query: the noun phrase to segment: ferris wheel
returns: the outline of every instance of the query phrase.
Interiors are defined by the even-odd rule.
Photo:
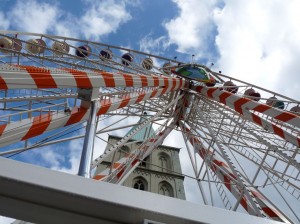
[[[194,63],[187,63],[126,48],[86,40],[41,34],[10,31],[0,31],[0,118],[0,156],[11,157],[32,150],[42,150],[45,146],[63,144],[80,138],[84,139],[82,155],[78,175],[120,185],[128,175],[174,131],[181,133],[193,172],[190,176],[194,178],[201,196],[199,201],[205,204],[235,211],[241,211],[256,216],[287,223],[300,222],[300,152],[300,102],[277,93],[212,70],[206,66]],[[128,143],[132,136],[149,124],[156,124],[159,128],[134,151],[114,164],[112,172],[91,174],[95,167],[113,152],[120,150]],[[93,160],[93,147],[96,137],[104,133],[108,133],[133,127],[132,131],[98,157]],[[144,117],[140,123],[124,124],[124,119]]]

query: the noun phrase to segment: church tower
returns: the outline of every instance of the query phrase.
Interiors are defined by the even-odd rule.
[[[131,173],[123,183],[124,186],[159,194],[181,199],[185,199],[184,184],[183,186],[184,177],[180,174],[182,174],[179,157],[180,148],[171,147],[163,145],[160,145],[157,149],[141,162],[139,166]],[[96,175],[111,166],[110,165],[136,149],[142,142],[154,133],[152,126],[148,125],[133,136],[126,146],[123,146],[121,150],[115,152],[107,159],[97,166]],[[105,150],[106,150],[119,141],[121,137],[110,135],[108,139],[108,143]],[[144,118],[142,117],[138,123],[143,122]],[[135,128],[133,127],[128,133],[129,133]]]

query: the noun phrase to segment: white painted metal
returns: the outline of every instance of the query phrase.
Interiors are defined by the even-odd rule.
[[[245,194],[254,214],[260,214],[261,201],[257,207],[251,193],[243,190],[256,189],[264,194],[268,203],[276,205],[280,214],[295,222],[300,222],[300,179],[299,154],[300,134],[299,112],[288,112],[291,108],[300,104],[300,102],[282,95],[223,74],[215,73],[205,66],[199,65],[214,74],[219,83],[214,87],[206,87],[205,84],[193,81],[186,85],[189,81],[177,77],[173,74],[166,74],[160,66],[168,62],[171,67],[183,62],[116,46],[72,38],[11,31],[0,31],[0,38],[14,38],[16,34],[24,47],[29,36],[46,41],[45,53],[40,55],[30,53],[24,48],[19,51],[12,49],[6,49],[4,54],[0,54],[0,136],[0,156],[11,157],[33,150],[43,150],[44,146],[65,147],[67,142],[84,137],[81,131],[91,111],[79,110],[83,104],[81,99],[98,101],[100,105],[95,126],[99,126],[95,133],[101,140],[100,134],[124,130],[133,126],[135,118],[139,118],[147,110],[149,118],[146,123],[137,125],[137,129],[150,122],[161,125],[168,119],[173,119],[177,111],[181,111],[178,118],[192,131],[188,133],[178,127],[178,122],[169,128],[183,132],[186,148],[195,149],[187,140],[196,136],[211,153],[200,157],[198,153],[187,150],[196,181],[196,188],[200,189],[205,204],[236,211],[236,213],[225,213],[234,218],[240,216],[239,212],[247,212],[242,205]],[[90,57],[82,58],[71,54],[78,46],[89,44],[92,50]],[[267,98],[275,96],[285,104],[283,110],[265,106]],[[35,205],[25,202],[19,202],[2,195],[8,205],[16,205],[26,209],[36,209]],[[129,67],[122,65],[120,50],[132,53],[135,59]],[[222,90],[223,83],[231,79],[239,89],[235,95]],[[250,87],[261,93],[261,97],[258,102],[250,100],[243,95]],[[56,53],[51,47],[54,42],[67,43],[72,51]],[[114,185],[108,194],[120,196],[118,203],[123,203],[121,195],[127,194],[127,190]],[[108,48],[113,52],[111,60],[100,60],[98,52]],[[235,196],[228,188],[228,183],[222,176],[229,172],[239,178],[228,177],[236,192]],[[146,70],[141,63],[146,58],[151,58],[155,62],[151,70]],[[16,212],[10,207],[8,215],[14,215],[18,218],[26,217],[19,208]],[[131,138],[126,135],[118,145],[112,146],[111,151],[117,150]],[[76,214],[73,218],[89,223],[97,220]],[[178,212],[178,206],[186,206],[175,202],[174,206],[164,214],[169,217],[169,211]],[[64,219],[67,213],[53,208],[53,213]],[[16,179],[25,181],[16,171],[11,187],[16,187]],[[215,158],[227,164],[231,169],[222,169],[222,163],[216,166]],[[80,177],[69,177],[76,182],[93,183]],[[58,181],[54,180],[46,181],[42,187],[50,188],[55,187],[51,181]],[[91,162],[93,169],[105,155],[103,153],[98,161]],[[37,194],[32,197],[41,196],[43,189],[35,188]],[[45,178],[51,177],[52,173],[46,170]],[[128,208],[135,209],[135,199]],[[141,192],[132,191],[132,195],[140,196]],[[178,93],[184,97],[177,102]],[[89,194],[82,189],[81,196]],[[132,167],[128,165],[125,169],[129,172]],[[222,170],[219,174],[213,169]],[[209,221],[215,217],[206,217]],[[219,222],[227,219],[218,218]],[[155,195],[159,201],[164,200]],[[71,187],[67,184],[60,187]],[[2,163],[6,164],[9,168],[11,163]],[[196,210],[202,208],[195,205]],[[266,224],[273,221],[265,220]],[[183,214],[182,219],[188,218]],[[50,196],[45,198],[51,201]]]
[[[241,223],[250,223],[273,224],[280,222],[268,220],[245,214],[233,212],[211,207],[194,204],[183,200],[166,197],[147,192],[139,191],[129,188],[63,173],[27,164],[21,163],[8,159],[0,158],[0,214],[17,218],[35,223],[43,223],[47,224],[58,223],[72,223],[76,224],[89,223],[105,223],[109,224],[116,223],[143,223],[144,219],[148,219],[163,223],[219,223],[230,224],[234,222]]]

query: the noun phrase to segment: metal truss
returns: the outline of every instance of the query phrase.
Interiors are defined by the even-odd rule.
[[[7,44],[0,51],[0,156],[13,158],[35,150],[43,151],[46,146],[63,147],[75,140],[82,139],[83,149],[79,171],[79,175],[90,179],[92,170],[112,153],[122,149],[122,146],[129,144],[131,137],[144,127],[151,124],[159,126],[155,133],[147,139],[134,151],[115,162],[101,173],[95,174],[91,183],[108,182],[112,184],[121,185],[128,175],[175,130],[182,133],[182,141],[185,145],[185,152],[190,160],[191,174],[185,173],[185,177],[195,179],[195,185],[200,191],[199,203],[229,210],[241,212],[271,220],[289,223],[299,222],[300,184],[299,148],[300,144],[300,118],[297,109],[300,102],[282,95],[223,74],[217,73],[202,65],[196,66],[204,68],[219,81],[212,88],[204,83],[183,78],[171,72],[172,68],[186,63],[159,56],[111,45],[72,38],[10,31],[0,31],[0,42]],[[132,132],[126,135],[102,154],[92,160],[94,141],[101,139],[103,150],[106,144],[103,134],[125,133],[132,127]],[[261,97],[248,96],[244,92],[254,89],[260,93]],[[280,102],[280,108],[268,103],[269,97],[277,97],[274,102]],[[125,53],[132,55],[132,60],[121,56]],[[228,81],[235,81],[235,86],[224,85]],[[121,186],[112,189],[125,192]],[[12,169],[8,161],[4,161],[8,169]],[[7,196],[5,192],[0,189],[0,196]],[[145,118],[142,122],[136,123],[141,117]]]

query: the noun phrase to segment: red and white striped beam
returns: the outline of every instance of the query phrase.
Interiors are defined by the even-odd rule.
[[[252,100],[226,91],[218,88],[209,88],[202,86],[193,86],[192,89],[196,91],[229,107],[253,122],[264,128],[266,128],[278,136],[295,145],[300,147],[300,139],[299,135],[292,134],[296,128],[300,128],[300,118],[298,115],[287,112]],[[263,115],[266,115],[273,119],[272,123],[269,121],[262,118],[251,111],[257,112]],[[277,123],[276,125],[275,120],[288,124],[282,129]]]
[[[52,130],[73,124],[77,123],[88,118],[89,114],[89,109],[82,107],[74,107],[70,113],[66,113],[62,111],[57,113],[47,113],[36,117],[28,118],[22,120],[0,125],[0,148],[10,144],[37,136]],[[137,92],[133,92],[124,96],[125,98],[115,97],[100,101],[100,106],[97,113],[97,116],[137,103],[169,93],[169,92],[178,90],[184,87],[184,83],[178,79],[174,83],[167,87],[161,88],[147,88],[144,90]]]
[[[73,69],[43,68],[30,66],[10,65],[0,65],[0,89],[4,90],[7,89],[28,89],[51,88],[79,88],[92,89],[102,87],[164,87],[180,85],[180,86],[184,86],[184,79],[162,76],[161,77],[155,76],[147,76],[140,74],[136,74],[114,73],[102,71],[85,71]]]
[[[201,140],[193,135],[188,127],[180,121],[180,125],[182,132],[189,141],[193,146],[197,154],[199,154],[203,161],[207,162],[208,167],[211,169],[224,184],[225,186],[232,194],[239,201],[243,187],[245,187],[248,192],[252,194],[265,215],[273,220],[282,221],[289,223],[289,222],[284,215],[280,213],[278,209],[271,205],[263,194],[253,187],[246,186],[240,186],[237,181],[237,178],[232,171],[229,165],[220,157],[216,154],[214,154],[209,150],[205,148],[201,142]],[[243,207],[248,213],[253,215],[257,215],[257,213],[250,203],[249,199],[246,196],[246,194],[241,198],[240,203]],[[206,159],[206,155],[212,158],[210,159]]]

